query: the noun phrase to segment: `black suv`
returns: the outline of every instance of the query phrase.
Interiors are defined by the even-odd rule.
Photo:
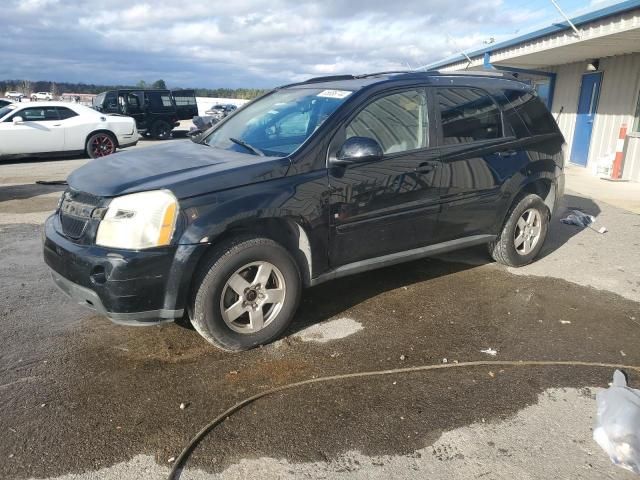
[[[550,216],[563,192],[563,138],[549,111],[529,86],[501,74],[410,72],[319,78],[278,88],[251,102],[207,131],[197,142],[184,140],[117,154],[92,162],[72,173],[58,209],[45,223],[44,255],[57,285],[75,300],[120,323],[151,324],[188,315],[194,327],[211,343],[226,350],[244,350],[273,340],[285,330],[295,314],[303,287],[359,272],[479,244],[487,244],[494,259],[511,267],[529,264],[539,252],[547,234]]]
[[[198,115],[198,112],[194,90],[177,90],[173,91],[153,89],[120,89],[100,93],[93,99],[93,108],[101,112],[121,114],[133,117],[136,121],[137,129],[141,134],[145,134],[157,139],[168,139],[173,128],[178,125],[180,120],[186,120]]]

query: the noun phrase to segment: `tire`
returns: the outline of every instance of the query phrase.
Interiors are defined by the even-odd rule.
[[[489,253],[496,262],[513,267],[519,267],[531,263],[539,253],[544,243],[548,230],[550,215],[549,209],[541,198],[534,194],[525,194],[518,199],[509,214],[499,235],[495,241],[489,244]]]
[[[299,269],[295,261],[286,249],[271,239],[245,236],[232,239],[224,243],[208,257],[196,275],[189,311],[193,327],[209,342],[221,349],[228,351],[243,351],[268,343],[279,337],[291,322],[299,304],[302,283]],[[280,302],[268,303],[271,298],[275,300],[281,298]],[[266,272],[270,272],[268,280],[264,281]],[[260,329],[260,317],[264,323]]]
[[[151,135],[154,139],[161,140],[166,140],[170,138],[172,128],[169,123],[163,120],[158,120],[152,125],[151,130]]]
[[[100,158],[115,153],[117,148],[117,143],[114,136],[105,132],[99,132],[91,135],[88,139],[86,145],[86,152],[89,157],[93,159]]]

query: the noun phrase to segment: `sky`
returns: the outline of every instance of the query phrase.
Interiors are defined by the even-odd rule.
[[[104,84],[134,84],[141,80],[151,82],[163,78],[169,87],[201,87],[206,88],[269,87],[317,76],[415,68],[464,51],[480,48],[492,37],[498,42],[562,20],[550,0],[253,0],[160,0],[141,2],[129,0],[3,0],[0,40],[0,79],[49,80]],[[609,0],[556,0],[568,14],[576,14],[617,3]]]

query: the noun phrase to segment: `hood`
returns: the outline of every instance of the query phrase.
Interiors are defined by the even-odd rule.
[[[169,189],[180,199],[281,177],[286,175],[290,162],[288,158],[264,157],[225,150],[194,143],[190,140],[171,140],[155,146],[125,151],[91,161],[86,165],[72,172],[68,179],[68,183],[71,188],[98,196],[111,197],[125,194],[158,189]]]

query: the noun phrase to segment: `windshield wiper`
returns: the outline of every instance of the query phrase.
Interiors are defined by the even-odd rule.
[[[247,149],[256,155],[263,156],[265,156],[265,153],[259,149],[255,147],[240,139],[232,138],[234,137],[229,137],[229,140]]]

